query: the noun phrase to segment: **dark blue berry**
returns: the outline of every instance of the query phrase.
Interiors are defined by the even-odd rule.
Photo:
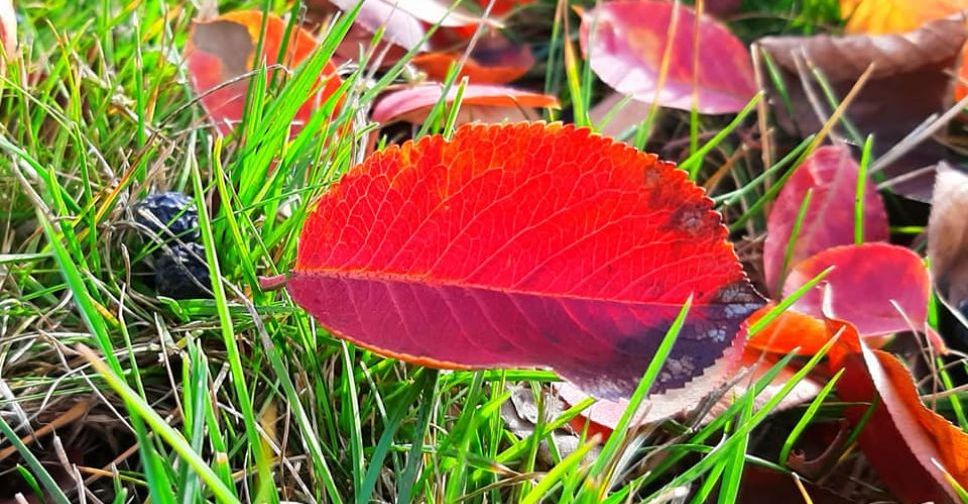
[[[159,294],[176,299],[209,298],[210,279],[208,266],[205,261],[205,248],[197,243],[190,242],[175,244],[167,248],[163,248],[158,251],[155,262],[155,286]]]
[[[148,228],[151,232],[167,242],[173,242],[167,230],[184,242],[191,242],[199,240],[198,219],[197,211],[193,199],[180,192],[153,193],[133,207],[136,222]]]

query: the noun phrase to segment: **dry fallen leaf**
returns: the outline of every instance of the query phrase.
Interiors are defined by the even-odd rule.
[[[608,123],[602,124],[615,107],[625,100],[625,96],[620,93],[610,93],[589,110],[589,117],[594,125],[601,127],[600,132],[606,135],[618,138],[640,124],[646,119],[651,108],[647,103],[632,99],[627,100],[619,109],[614,112]]]
[[[352,169],[317,200],[300,233],[297,258],[286,287],[295,300],[333,334],[385,356],[439,368],[549,367],[598,398],[630,397],[686,299],[692,299],[690,314],[654,383],[649,400],[654,409],[674,412],[691,408],[726,381],[741,360],[746,318],[763,304],[744,273],[711,200],[675,166],[629,146],[572,125],[531,123],[461,125],[448,139],[436,134],[379,151]]]
[[[938,328],[952,346],[963,351],[968,350],[968,219],[968,175],[943,162],[938,168],[928,229],[928,251],[933,279],[943,302],[938,308]]]
[[[460,7],[452,7],[452,2],[445,0],[363,0],[367,3],[374,2],[384,3],[383,7],[368,7],[368,11],[374,15],[367,20],[368,28],[376,30],[381,24],[372,24],[371,21],[384,21],[381,15],[385,16],[394,11],[401,11],[421,21],[432,24],[438,24],[443,27],[450,27],[471,26],[483,23],[499,26],[500,24],[490,20],[486,20]],[[345,11],[350,11],[356,7],[358,0],[331,0],[336,6]]]
[[[956,306],[968,298],[968,175],[946,164],[942,164],[938,169],[928,229],[928,255],[934,280],[947,300]]]
[[[754,464],[747,464],[744,470],[740,488],[740,493],[736,502],[740,504],[756,504],[782,502],[799,504],[809,502],[813,504],[848,504],[854,502],[814,483],[802,481],[803,491],[798,487],[793,474],[785,474],[775,470]],[[810,501],[805,500],[808,496]]]
[[[831,336],[823,320],[813,316],[799,312],[793,309],[787,309],[779,314],[775,319],[754,335],[750,337],[747,343],[747,348],[783,355],[796,350],[798,355],[815,355],[829,340]],[[777,305],[772,302],[750,316],[750,324],[754,323],[766,315]]]
[[[810,64],[822,72],[837,97],[843,99],[869,65],[874,65],[870,79],[847,109],[846,116],[862,135],[875,134],[875,155],[883,154],[933,114],[943,112],[950,101],[952,80],[949,73],[956,70],[966,35],[964,22],[959,19],[945,18],[927,24],[917,30],[900,34],[835,36],[823,35],[808,37],[767,37],[757,42],[776,64],[785,83],[792,110],[787,110],[784,99],[775,86],[769,86],[778,122],[786,130],[802,136],[819,131],[832,109],[823,98],[823,93],[810,74]],[[928,140],[917,149],[885,167],[889,179],[918,168],[935,164],[944,152],[938,143]],[[890,186],[895,192],[920,199],[929,199],[933,175],[926,174]],[[807,92],[812,92],[822,109],[818,115]]]
[[[354,38],[368,42],[379,28],[384,28],[383,39],[404,49],[409,50],[416,48],[427,49],[426,44],[422,42],[425,32],[423,25],[416,17],[382,0],[365,0],[361,6],[354,23],[354,28],[358,28],[363,32],[369,34],[369,38],[361,35]],[[307,7],[315,18],[325,18],[334,14],[339,8],[337,4],[347,5],[343,2],[332,2],[328,0],[307,0]],[[352,2],[351,7],[355,7],[356,2]]]
[[[775,357],[765,355],[760,351],[748,347],[740,361],[744,372],[733,374],[741,379],[731,385],[704,413],[701,423],[708,423],[725,412],[733,403],[747,392],[751,385],[768,373],[777,361]],[[573,425],[579,428],[587,421],[590,428],[589,435],[596,433],[606,436],[614,430],[629,404],[627,400],[599,400],[579,415]],[[778,404],[774,411],[783,411],[810,400],[818,394],[823,385],[807,376],[797,384]],[[754,400],[754,407],[758,409],[778,393],[796,373],[797,369],[786,366],[762,391]],[[669,417],[675,412],[653,404],[646,400],[640,408],[640,416],[636,419],[639,425],[654,423]],[[573,406],[591,396],[569,383],[563,382],[554,387],[558,394],[567,405]]]

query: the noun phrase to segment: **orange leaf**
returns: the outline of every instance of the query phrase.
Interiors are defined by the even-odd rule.
[[[823,320],[788,308],[765,327],[749,339],[747,346],[749,348],[773,353],[786,354],[798,348],[797,355],[813,355],[819,352],[823,345],[827,343],[831,336]],[[755,323],[768,313],[777,304],[772,302],[753,314],[749,320],[750,325]]]
[[[841,336],[830,355],[831,371],[844,367],[844,375],[837,385],[838,396],[844,401],[863,404],[846,408],[846,415],[855,425],[864,415],[871,403],[875,408],[858,439],[865,456],[894,494],[905,502],[946,502],[959,499],[935,460],[962,486],[968,486],[968,435],[943,417],[924,406],[920,399],[911,374],[896,357],[886,352],[870,348],[859,336],[855,327],[847,321],[829,320],[831,330],[841,331]]]
[[[249,81],[245,76],[262,59],[268,65],[280,64],[293,69],[306,59],[317,47],[315,39],[305,30],[294,28],[286,45],[286,52],[281,61],[278,58],[288,24],[276,15],[268,14],[262,52],[257,58],[254,53],[258,44],[263,22],[263,13],[259,11],[239,11],[226,14],[212,20],[195,22],[185,49],[185,57],[192,86],[201,97],[201,103],[221,134],[228,135],[243,118]],[[320,89],[305,102],[294,118],[293,134],[297,133],[315,110],[342,84],[332,64],[327,63],[319,83]]]
[[[492,35],[481,39],[464,63],[458,74],[458,78],[466,76],[471,83],[486,84],[505,84],[516,80],[524,76],[534,64],[534,58],[528,46],[515,45],[500,36]],[[431,80],[444,81],[451,64],[458,64],[464,55],[459,51],[444,51],[418,55],[413,58],[412,63],[428,75]]]

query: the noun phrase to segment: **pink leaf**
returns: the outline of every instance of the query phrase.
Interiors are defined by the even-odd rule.
[[[581,41],[593,70],[603,81],[616,90],[645,102],[657,101],[662,106],[686,110],[692,110],[694,89],[698,99],[697,109],[700,113],[715,114],[735,112],[743,108],[757,91],[749,51],[728,29],[710,17],[702,16],[698,19],[691,7],[666,2],[646,0],[621,0],[604,3],[582,16]],[[662,63],[671,23],[677,17],[665,82],[661,83]],[[698,40],[698,76],[694,62],[694,49]]]
[[[451,8],[452,2],[444,0],[364,0],[364,5],[371,3],[384,5],[372,5],[366,7],[367,14],[365,20],[359,20],[368,28],[377,29],[381,24],[374,24],[375,21],[385,21],[388,15],[394,11],[399,11],[419,20],[432,24],[438,24],[442,27],[452,27],[476,25],[486,21],[461,7]],[[345,11],[350,11],[356,7],[358,0],[332,0],[333,4]],[[500,24],[493,21],[487,20],[489,24],[500,26]]]
[[[552,96],[500,86],[468,84],[465,88],[462,100],[461,115],[457,122],[462,123],[478,120],[485,122],[498,122],[506,118],[510,120],[535,119],[527,112],[531,109],[559,106],[557,99]],[[383,124],[398,120],[419,123],[423,121],[430,110],[441,98],[444,86],[434,83],[427,83],[391,93],[382,98],[372,111],[372,119]],[[450,90],[447,97],[448,104],[456,99],[457,89],[455,85]]]

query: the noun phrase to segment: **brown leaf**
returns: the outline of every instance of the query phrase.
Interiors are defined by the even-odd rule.
[[[750,386],[766,375],[777,362],[776,358],[764,355],[762,351],[747,347],[742,357],[741,366],[749,374],[735,374],[741,379],[724,392],[708,409],[702,419],[702,423],[710,422],[729,408],[736,399],[740,398],[748,391]],[[579,429],[588,421],[590,435],[597,433],[606,437],[614,430],[629,404],[627,400],[608,400],[600,399],[578,416],[572,425]],[[776,408],[776,411],[786,410],[810,400],[818,394],[823,385],[807,376],[802,380],[784,397]],[[780,371],[778,375],[754,399],[754,408],[760,408],[776,395],[797,372],[796,368],[789,366]],[[645,401],[640,408],[639,417],[635,420],[640,424],[654,423],[671,416],[674,412],[667,408]],[[590,396],[566,381],[555,386],[558,394],[567,405],[573,406]]]
[[[928,229],[928,257],[930,258],[932,275],[941,292],[952,304],[957,305],[968,298],[968,176],[943,162],[938,168]]]
[[[931,115],[942,112],[950,99],[952,80],[948,72],[956,71],[966,34],[964,21],[957,18],[945,18],[926,24],[918,30],[901,34],[836,36],[822,35],[810,37],[767,37],[757,42],[774,61],[779,69],[789,95],[792,111],[787,110],[782,97],[774,86],[770,89],[777,118],[783,129],[803,136],[818,131],[827,117],[819,118],[801,79],[801,72],[823,108],[822,115],[828,116],[831,109],[808,68],[812,64],[822,72],[838,98],[843,98],[866,69],[873,63],[874,69],[870,79],[847,109],[846,116],[857,128],[861,135],[875,134],[875,154],[883,154]],[[886,175],[891,178],[934,163],[944,154],[941,146],[934,141],[927,141],[912,152],[886,167]],[[926,174],[893,185],[892,189],[900,194],[921,199],[929,197],[932,177]]]

